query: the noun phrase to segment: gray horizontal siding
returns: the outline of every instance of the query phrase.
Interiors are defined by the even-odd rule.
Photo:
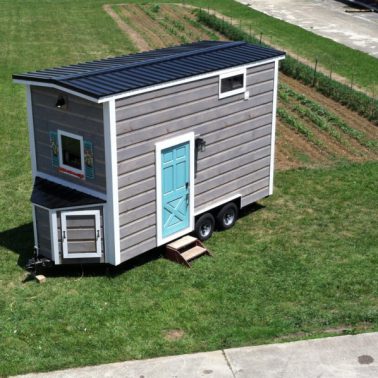
[[[95,104],[72,95],[68,95],[68,108],[64,110],[54,107],[60,91],[50,88],[32,87],[32,97],[33,115],[37,169],[42,172],[104,193],[106,192],[105,171],[104,137],[103,126],[103,107],[99,104]],[[52,166],[49,133],[51,131],[57,131],[58,129],[76,134],[81,136],[86,140],[91,141],[93,145],[95,176],[94,179],[81,180],[75,177],[60,172]]]
[[[50,224],[49,215],[49,211],[45,209],[35,206],[35,212],[36,224],[38,243],[38,248],[39,254],[45,257],[52,259],[51,240]]]
[[[241,201],[244,205],[268,195],[274,66],[270,64],[249,69],[247,73],[247,89],[250,93],[250,100],[244,100],[244,93],[223,99],[218,99],[218,76],[199,81],[123,99],[116,102],[117,136],[121,254],[121,262],[156,246],[155,142],[193,131],[206,141],[206,151],[198,153],[195,183],[195,208],[197,212],[202,208],[235,194],[241,194],[246,200]]]
[[[146,133],[142,142],[123,147],[124,141],[128,138],[121,135],[117,138],[118,156],[118,161],[128,160],[144,153],[151,151],[151,147],[154,147],[157,139],[161,139],[164,136],[175,133],[183,133],[190,131],[206,130],[206,123],[210,117],[217,124],[218,120],[236,109],[235,105],[237,96],[226,98],[228,106],[222,107],[217,103],[225,100],[218,100],[216,95],[213,99],[210,104],[204,104],[206,101],[199,102],[200,111],[194,105],[191,109],[192,114],[185,117],[175,117],[181,112],[176,108],[171,110],[171,116],[176,118],[174,121],[167,120],[168,125],[160,124],[153,130],[146,132],[146,125],[143,129],[138,128],[139,132]],[[245,101],[239,97],[239,112],[248,110],[252,112],[260,105],[267,105],[271,110],[272,92],[258,95],[249,101]],[[151,139],[145,141],[146,135],[149,137],[156,135]],[[264,111],[264,107],[260,107],[255,111]],[[160,119],[157,115],[156,117],[149,120]],[[168,115],[164,115],[164,119],[168,118]],[[252,113],[250,117],[255,115]],[[158,136],[156,133],[158,130]],[[164,123],[163,119],[161,122]]]

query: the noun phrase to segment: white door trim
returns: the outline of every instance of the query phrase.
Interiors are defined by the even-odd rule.
[[[194,132],[184,134],[163,141],[155,143],[156,159],[156,200],[157,246],[159,246],[167,243],[193,231],[194,227],[194,155],[195,137]],[[161,152],[165,149],[185,142],[189,142],[189,176],[190,180],[189,185],[189,226],[186,228],[176,233],[165,238],[162,235],[162,181],[161,158]]]
[[[62,237],[63,257],[67,259],[70,258],[86,258],[101,257],[101,233],[100,214],[100,210],[81,210],[79,211],[69,211],[61,212],[61,225]],[[67,224],[66,220],[67,216],[84,216],[86,215],[93,215],[95,218],[95,226],[96,248],[96,253],[76,253],[70,254],[68,250],[67,233]]]

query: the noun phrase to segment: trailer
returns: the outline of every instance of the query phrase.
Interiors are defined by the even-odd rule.
[[[25,84],[32,169],[34,185],[31,197],[36,255],[57,264],[88,263],[103,263],[118,265],[136,256],[192,233],[200,240],[209,239],[215,227],[227,229],[235,223],[240,209],[273,193],[276,104],[279,62],[285,55],[282,51],[242,42],[201,41],[195,43],[28,73],[12,75],[14,82]]]

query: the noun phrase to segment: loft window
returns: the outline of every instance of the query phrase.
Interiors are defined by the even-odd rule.
[[[225,74],[221,74],[219,78],[219,98],[222,98],[238,94],[245,92],[246,88],[246,70],[245,69],[239,70],[229,72]]]
[[[241,75],[237,75],[225,78],[221,80],[221,93],[223,93],[235,90],[241,88],[243,88],[244,84],[244,74],[239,74]]]
[[[60,171],[64,173],[71,174],[80,178],[84,178],[84,157],[83,138],[80,136],[59,130],[58,129],[59,149],[59,165]]]

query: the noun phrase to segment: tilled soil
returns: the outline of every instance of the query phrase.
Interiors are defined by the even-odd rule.
[[[146,51],[150,49],[150,47],[146,42],[142,36],[129,25],[113,10],[111,5],[107,4],[106,3],[103,7],[104,11],[115,21],[117,25],[131,40],[135,46],[139,51]]]

